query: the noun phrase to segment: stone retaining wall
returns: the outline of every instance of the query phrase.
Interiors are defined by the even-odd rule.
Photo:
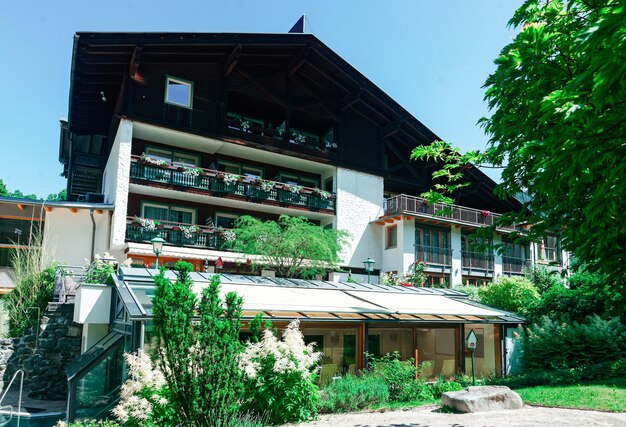
[[[38,337],[31,331],[21,338],[5,339],[0,341],[0,386],[4,388],[18,369],[23,369],[25,373],[24,382],[24,389],[29,391],[29,397],[51,400],[64,400],[67,395],[67,380],[64,369],[68,363],[80,355],[82,326],[73,322],[73,316],[74,304],[50,303],[41,319],[40,332]]]

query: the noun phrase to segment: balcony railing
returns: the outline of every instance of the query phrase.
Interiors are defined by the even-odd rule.
[[[503,256],[502,260],[503,272],[511,274],[522,274],[526,271],[524,270],[532,265],[530,260],[516,257]]]
[[[158,221],[159,225],[154,229],[149,229],[134,221],[134,217],[128,217],[126,228],[126,240],[137,242],[149,242],[156,237],[160,237],[166,241],[166,244],[170,244],[176,246],[189,246],[221,250],[225,249],[224,245],[227,240],[227,233],[229,230],[217,227],[213,227],[197,225],[197,232],[189,232],[185,233],[181,227],[189,227],[193,224],[183,224],[165,221]]]
[[[462,259],[462,266],[464,269],[475,270],[483,270],[491,273],[494,269],[494,259],[492,254],[484,252],[479,252],[467,251],[463,250],[465,251],[461,251]]]
[[[476,226],[493,225],[495,219],[502,216],[498,214],[466,207],[455,205],[452,206],[438,203],[430,204],[424,198],[407,195],[398,195],[384,200],[384,211],[385,215],[389,215],[397,213],[406,213],[419,216],[435,218],[441,220],[451,220],[457,222]],[[513,224],[511,225],[498,228],[515,231],[519,228],[520,224]]]
[[[450,248],[444,248],[433,246],[416,245],[416,259],[423,261],[430,266],[451,266],[452,252]]]
[[[196,168],[187,170],[171,165],[158,165],[142,163],[141,159],[137,156],[133,156],[131,165],[130,178],[138,180],[178,187],[188,188],[202,191],[209,195],[221,196],[228,195],[236,196],[257,203],[268,203],[304,208],[311,210],[324,210],[335,211],[335,195],[305,187],[297,187],[278,182],[253,178],[241,177],[210,169]]]
[[[226,132],[233,135],[254,141],[273,144],[277,144],[288,147],[295,145],[306,149],[312,151],[323,153],[335,152],[337,147],[335,143],[326,143],[320,138],[316,138],[294,131],[281,130],[274,128],[265,127],[253,121],[242,120],[228,116],[225,120],[226,126]]]

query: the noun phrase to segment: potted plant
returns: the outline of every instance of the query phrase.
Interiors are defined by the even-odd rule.
[[[284,184],[283,189],[280,193],[280,201],[285,203],[298,204],[301,202],[301,195],[300,193],[303,187],[299,185],[295,184]]]
[[[330,192],[316,188],[314,190],[315,196],[309,198],[309,206],[313,208],[320,209],[328,209],[331,205],[333,196]]]
[[[215,191],[225,193],[236,193],[238,189],[241,176],[234,174],[227,173],[223,173],[221,177],[218,173],[217,179],[212,180],[212,189]]]
[[[162,167],[167,165],[167,161],[160,159],[156,159],[150,156],[144,152],[143,151],[139,159],[139,163],[155,166]]]
[[[275,182],[271,181],[264,180],[259,177],[255,177],[252,181],[250,186],[248,186],[248,195],[253,198],[266,199],[270,197],[270,192],[275,186]]]

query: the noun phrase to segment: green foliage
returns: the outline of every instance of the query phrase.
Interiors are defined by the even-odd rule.
[[[481,302],[485,304],[523,315],[539,301],[539,293],[532,283],[526,279],[521,277],[499,277],[491,284],[478,290],[478,294]]]
[[[31,239],[31,247],[16,247],[11,256],[11,264],[13,271],[15,287],[4,299],[4,306],[9,318],[9,325],[8,336],[13,337],[20,337],[30,328],[34,326],[39,316],[47,307],[48,302],[52,301],[57,267],[53,264],[41,270],[41,235],[33,235]]]
[[[96,255],[94,261],[89,264],[86,269],[83,280],[84,283],[101,284],[108,284],[112,282],[111,276],[115,271],[115,262],[103,257]]]
[[[511,43],[504,48],[495,62],[497,67],[485,83],[485,98],[493,114],[480,120],[490,138],[489,148],[483,153],[470,153],[465,159],[458,150],[438,140],[427,147],[419,147],[413,153],[413,158],[431,158],[443,163],[442,170],[434,173],[440,183],[428,196],[432,200],[454,191],[461,179],[458,175],[473,163],[482,163],[503,168],[502,182],[497,188],[498,195],[506,199],[527,192],[523,209],[497,219],[498,225],[526,222],[534,225],[527,232],[527,240],[536,241],[548,231],[558,230],[561,235],[564,249],[574,252],[591,270],[607,274],[616,286],[626,286],[626,264],[623,250],[626,239],[626,230],[621,219],[626,208],[626,186],[622,184],[626,172],[624,136],[626,132],[626,37],[626,7],[622,0],[527,0],[515,13],[509,25],[521,29]]]
[[[476,301],[480,302],[479,291],[479,289],[482,287],[470,285],[465,285],[461,286],[457,286],[453,289],[467,294],[470,299]]]
[[[451,391],[457,391],[463,389],[463,385],[455,381],[446,381],[443,377],[439,377],[437,381],[429,386],[430,387],[433,397],[437,399],[441,398],[444,393]]]
[[[242,374],[238,367],[242,347],[238,340],[240,325],[242,299],[233,293],[227,293],[223,302],[220,296],[219,276],[214,276],[209,286],[204,289],[199,303],[192,289],[193,282],[189,275],[192,270],[192,264],[180,261],[175,266],[177,278],[173,284],[165,276],[163,268],[155,280],[156,285],[153,310],[156,334],[160,352],[159,363],[171,392],[170,399],[185,426],[230,426],[239,411],[239,403],[243,394]],[[198,327],[192,327],[196,306],[200,320]]]
[[[96,420],[91,420],[87,421],[78,421],[68,424],[62,421],[58,421],[55,427],[120,427],[120,425],[114,421],[104,420],[94,421]]]
[[[341,248],[348,236],[345,231],[329,229],[311,223],[304,217],[293,217],[281,215],[278,221],[262,221],[250,216],[239,217],[235,222],[235,239],[226,243],[230,248],[236,251],[255,256],[252,261],[258,266],[274,270],[279,277],[298,277],[311,278],[318,274],[337,269],[340,262],[339,255]]]
[[[66,201],[67,199],[67,191],[68,190],[64,189],[57,193],[52,193],[47,196],[46,201]]]
[[[23,194],[20,190],[16,190],[12,192],[8,190],[2,179],[0,179],[0,197],[7,197],[36,200],[39,199],[35,194]],[[55,200],[53,201],[62,200],[66,200],[66,194],[66,190],[62,190],[61,192],[55,195],[53,194],[49,195],[49,200]],[[65,194],[65,198],[61,199],[59,197],[63,196]],[[51,196],[55,196],[57,198],[50,199]]]
[[[347,375],[324,388],[321,394],[320,405],[320,412],[327,413],[345,412],[358,410],[386,402],[389,397],[389,392],[387,384],[379,378],[367,375],[359,377],[352,375]]]
[[[555,286],[561,286],[562,288],[563,283],[558,276],[557,272],[548,270],[546,266],[540,265],[536,265],[526,270],[525,275],[526,278],[531,281],[538,291],[542,294],[546,292]]]
[[[243,409],[259,415],[265,415],[272,424],[279,424],[305,421],[317,415],[317,403],[319,399],[319,389],[315,381],[317,377],[311,372],[321,357],[321,353],[314,351],[314,344],[305,345],[298,321],[294,321],[284,330],[282,340],[278,340],[275,331],[269,328],[264,330],[262,339],[257,343],[247,342],[241,366],[246,375],[245,384],[245,397]]]
[[[546,317],[529,327],[523,341],[522,360],[525,369],[534,369],[545,370],[578,368],[603,362],[617,361],[626,355],[626,326],[620,323],[618,318],[604,320],[597,316],[588,317],[583,323],[572,322],[560,324]]]
[[[367,375],[384,382],[388,388],[390,401],[402,401],[423,400],[432,399],[432,394],[426,383],[423,379],[416,379],[416,373],[415,360],[411,358],[403,361],[399,353],[389,353],[379,358],[375,358],[368,354],[369,368]],[[419,372],[424,367],[420,364]]]

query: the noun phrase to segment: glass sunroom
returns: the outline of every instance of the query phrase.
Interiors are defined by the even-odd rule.
[[[503,311],[482,305],[468,299],[466,294],[450,289],[419,288],[370,284],[220,274],[222,292],[236,292],[244,298],[242,338],[246,335],[249,320],[260,312],[279,329],[298,318],[306,342],[315,342],[323,353],[320,370],[320,385],[339,375],[356,372],[367,367],[366,353],[378,356],[397,351],[403,359],[415,357],[420,362],[429,362],[429,366],[423,370],[422,377],[429,380],[469,371],[469,354],[465,345],[465,336],[473,328],[479,339],[475,357],[478,376],[501,375],[506,364],[502,344],[508,328],[515,328],[526,320]],[[88,405],[82,397],[95,387],[104,391],[115,390],[115,384],[121,384],[125,373],[121,359],[123,352],[152,347],[153,334],[152,301],[156,269],[120,268],[110,291],[110,315],[108,329],[99,328],[84,321],[85,341],[96,342],[76,363],[69,378],[68,416],[80,416]],[[210,282],[213,274],[195,272],[190,274],[194,282],[194,290],[198,295]],[[173,281],[177,278],[173,271],[166,271],[166,277]],[[78,310],[82,310],[82,303],[77,298]],[[98,376],[90,374],[97,366]],[[94,384],[95,377],[104,384]],[[81,315],[82,319],[89,319],[89,315]],[[100,336],[89,336],[90,331]]]

